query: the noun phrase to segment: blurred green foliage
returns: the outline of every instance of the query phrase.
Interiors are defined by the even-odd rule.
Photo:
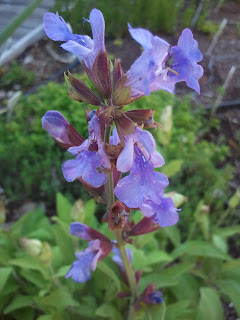
[[[41,119],[48,110],[55,109],[59,111],[80,131],[83,136],[87,136],[87,127],[84,107],[69,97],[65,85],[50,83],[46,86],[41,88],[37,94],[21,98],[15,107],[14,111],[9,120],[7,114],[1,115],[0,122],[0,133],[4,139],[1,139],[0,146],[0,163],[1,161],[0,174],[3,178],[1,182],[4,189],[10,201],[23,201],[30,198],[38,201],[42,199],[50,204],[54,204],[55,193],[59,190],[63,192],[68,190],[70,194],[77,196],[82,189],[78,183],[69,184],[65,182],[61,170],[61,165],[63,161],[69,158],[68,153],[61,149],[50,137],[41,126]]]
[[[26,87],[33,83],[35,78],[35,74],[33,72],[25,70],[23,67],[16,62],[13,62],[11,65],[6,68],[0,67],[0,77],[1,75],[0,88],[3,89],[13,89],[11,88],[15,85],[19,85],[21,87]]]
[[[93,199],[86,202],[77,201],[73,206],[62,194],[58,193],[56,198],[57,204],[57,215],[53,217],[51,223],[41,208],[24,214],[18,221],[9,228],[0,228],[0,312],[5,319],[28,320],[42,320],[115,319],[122,320],[126,319],[129,299],[116,299],[117,293],[127,290],[127,286],[120,273],[117,266],[111,259],[111,255],[98,263],[97,267],[90,280],[85,283],[75,283],[70,279],[64,278],[74,260],[74,252],[83,250],[87,245],[85,241],[69,235],[69,223],[77,221],[93,227],[113,239],[113,233],[109,231],[107,224],[99,223],[95,216],[96,205]],[[188,232],[192,235],[189,240],[185,241],[178,224],[172,227],[162,228],[155,232],[135,238],[135,246],[129,245],[133,254],[133,263],[135,270],[142,269],[142,276],[139,283],[139,290],[140,294],[149,283],[155,283],[157,289],[162,291],[164,299],[164,304],[152,306],[142,305],[142,309],[135,315],[138,320],[158,319],[173,320],[207,320],[210,314],[211,320],[224,320],[222,300],[233,303],[236,313],[240,317],[240,259],[234,260],[228,253],[228,239],[235,235],[240,234],[240,225],[235,225],[231,227],[218,227],[210,222],[211,215],[206,213],[201,204],[195,210],[193,223],[187,223]],[[137,211],[131,213],[131,218],[138,222],[142,217],[142,213]],[[192,226],[206,220],[199,232],[192,232]]]
[[[114,1],[110,0],[86,1],[87,0],[80,1],[76,0],[70,1],[57,0],[55,9],[63,16],[66,21],[70,23],[74,31],[79,31],[79,27],[82,23],[82,17],[88,18],[90,11],[94,8],[101,10],[104,16],[106,26],[106,35],[117,36],[117,37],[122,36],[127,33],[127,23],[130,22],[132,26],[140,26],[150,28],[152,32],[163,31],[171,32],[174,31],[178,22],[178,17],[179,9],[182,7],[183,1],[169,0],[149,1],[151,0],[135,0],[131,1],[127,0]]]
[[[58,11],[60,15],[62,15],[66,21],[70,23],[74,31],[81,34],[80,27],[82,23],[82,17],[88,18],[90,12],[94,7],[102,11],[106,24],[106,36],[120,37],[127,34],[127,25],[128,21],[133,27],[140,27],[149,29],[152,32],[166,32],[170,33],[175,31],[178,25],[189,27],[196,11],[198,2],[194,0],[189,1],[183,0],[160,0],[156,1],[146,0],[121,0],[117,1],[107,0],[94,0],[88,1],[84,0],[80,1],[76,0],[57,0],[56,5],[53,11]],[[204,3],[203,9],[199,17],[197,28],[206,32],[210,31],[201,29],[209,15],[210,5],[210,0],[206,0]]]

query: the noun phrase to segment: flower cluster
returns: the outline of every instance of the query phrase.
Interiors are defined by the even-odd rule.
[[[198,81],[204,73],[201,66],[197,64],[203,58],[193,37],[192,32],[188,29],[183,30],[177,45],[172,47],[165,41],[145,29],[129,27],[129,32],[134,39],[141,44],[144,50],[140,57],[134,62],[129,71],[124,73],[118,58],[111,69],[104,43],[104,35],[105,25],[102,13],[98,9],[93,9],[88,20],[84,18],[84,22],[89,22],[92,29],[93,39],[85,35],[72,34],[64,19],[57,14],[47,12],[44,16],[44,29],[49,38],[56,41],[63,41],[62,48],[76,55],[82,61],[88,76],[97,89],[97,93],[93,91],[80,80],[74,77],[68,72],[65,76],[70,95],[74,100],[98,107],[91,111],[86,110],[86,120],[88,124],[89,135],[85,140],[59,111],[48,111],[42,119],[43,128],[48,131],[54,140],[76,158],[66,161],[62,166],[63,175],[68,182],[79,179],[88,192],[108,206],[107,212],[102,220],[109,224],[110,231],[119,230],[123,242],[130,242],[130,237],[154,231],[161,227],[172,226],[178,222],[178,214],[171,198],[164,196],[164,190],[169,183],[166,175],[154,170],[164,165],[164,159],[156,149],[156,143],[151,133],[145,129],[154,128],[158,125],[153,119],[153,111],[149,109],[124,111],[124,106],[156,90],[165,90],[173,94],[175,83],[185,81],[188,86],[199,93],[200,89]],[[84,251],[76,253],[76,259],[66,276],[77,282],[87,281],[90,277],[90,270],[94,271],[99,260],[104,258],[113,250],[115,254],[113,259],[119,266],[124,275],[124,267],[119,254],[118,245],[99,232],[81,223],[73,223],[70,227],[70,233],[88,241],[88,247]],[[162,303],[162,295],[153,285],[149,285],[138,300],[148,304]],[[140,222],[136,224],[130,220],[131,209],[141,209],[144,216]],[[112,191],[118,200],[109,201],[109,195]],[[131,261],[131,253],[128,252],[129,264]],[[108,181],[113,183],[110,191]],[[169,59],[173,61],[169,68]]]

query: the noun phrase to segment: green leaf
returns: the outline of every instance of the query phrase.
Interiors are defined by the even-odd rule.
[[[105,262],[101,261],[98,264],[97,268],[106,275],[113,280],[114,285],[115,284],[117,292],[119,292],[120,291],[121,287],[120,281],[116,275],[112,270],[112,269],[109,268]]]
[[[15,310],[22,309],[20,308],[28,307],[32,306],[33,302],[33,297],[19,294],[20,295],[15,296],[13,299],[5,309],[4,312],[4,314],[7,314]]]
[[[177,279],[175,279],[168,277],[169,278],[164,277],[157,273],[153,273],[146,276],[143,276],[140,280],[139,286],[140,290],[144,290],[145,287],[150,283],[154,283],[158,289],[159,288],[175,286],[178,284]]]
[[[87,225],[92,227],[92,228],[96,227],[97,221],[95,217],[96,205],[94,199],[92,199],[88,201],[84,204],[84,223]]]
[[[162,110],[161,115],[159,121],[161,125],[161,130],[158,131],[158,140],[161,144],[165,146],[166,145],[170,142],[171,133],[172,129],[172,106],[168,105],[170,106],[167,106]]]
[[[56,196],[57,214],[61,221],[66,222],[64,223],[70,224],[71,222],[71,212],[72,206],[68,199],[64,197],[61,193],[58,192]]]
[[[218,249],[214,246],[207,242],[206,242],[199,240],[194,240],[192,241],[188,241],[184,243],[174,250],[171,254],[174,259],[178,258],[180,256],[185,255],[183,254],[198,256],[215,258],[216,259],[231,260],[231,257],[227,254]]]
[[[10,267],[5,267],[7,268],[1,267],[0,270],[0,292],[1,292],[5,285],[12,272],[12,268]]]
[[[218,295],[214,289],[206,287],[207,288],[201,288],[200,291],[200,299],[197,311],[197,316],[196,320],[204,320],[208,319],[215,320],[223,320],[224,318],[223,310],[221,302]]]
[[[121,320],[123,319],[120,313],[119,312],[113,305],[109,304],[102,304],[96,311],[96,315],[101,317],[110,319]]]
[[[25,270],[24,269],[20,271],[20,275],[27,280],[34,284],[39,288],[42,289],[47,288],[50,284],[50,283],[46,281],[43,277],[41,273],[35,272],[37,271]]]
[[[178,285],[178,279],[181,275],[190,271],[194,268],[194,264],[192,263],[181,263],[170,267],[163,270],[159,273],[152,273],[145,276],[141,277],[139,285],[140,289],[140,291],[144,289],[149,283],[153,283],[155,284],[157,288],[176,286]]]
[[[52,316],[50,315],[43,315],[39,316],[36,320],[52,320]]]
[[[221,272],[222,278],[226,278],[234,280],[240,283],[240,259],[235,259],[237,260],[229,261],[223,264]]]
[[[181,301],[173,304],[167,305],[166,309],[166,313],[165,320],[190,320],[194,319],[193,315],[193,311],[190,309],[191,301],[189,300],[184,300],[186,301]]]
[[[199,289],[202,285],[202,281],[201,281],[196,277],[191,274],[186,273],[181,275],[178,279],[178,285],[175,287],[171,287],[170,289],[172,293],[176,298],[178,300],[185,300],[198,301],[199,291]]]
[[[66,265],[68,266],[64,266],[60,267],[61,268],[57,271],[58,272],[54,274],[54,277],[61,278],[61,277],[65,277],[66,273],[67,273],[71,266],[72,265]]]
[[[177,160],[172,160],[170,161],[161,168],[161,172],[168,176],[168,178],[169,178],[177,174],[181,169],[184,162],[184,161],[180,159],[175,159]]]
[[[213,233],[212,238],[213,244],[219,249],[223,252],[226,253],[227,253],[228,249],[228,246],[226,242],[221,236],[214,234]]]
[[[32,232],[28,234],[28,238],[37,239],[43,241],[51,241],[53,238],[53,233],[51,229],[50,230],[45,228],[39,228],[37,229]]]
[[[37,209],[29,212],[25,214],[13,225],[12,230],[12,234],[18,238],[21,236],[26,236],[30,233],[32,233],[35,228],[33,227],[36,226],[40,227],[41,222],[42,223],[46,223],[50,225],[48,220],[45,216],[45,214],[42,208],[41,207]]]
[[[42,306],[52,307],[56,309],[57,310],[63,310],[68,307],[79,307],[79,303],[75,300],[73,298],[66,288],[65,287],[61,287],[52,292],[48,295],[41,299],[40,304],[44,305]]]
[[[25,307],[20,309],[19,309],[11,313],[11,315],[15,318],[13,319],[20,320],[33,320],[35,317],[35,310],[33,308]]]
[[[168,262],[172,261],[172,257],[165,252],[160,250],[155,251],[148,253],[150,254],[145,254],[143,250],[137,249],[135,247],[131,247],[131,249],[133,256],[133,264],[136,270],[137,269],[144,269],[144,267],[152,265],[156,263],[167,262]]]
[[[58,245],[60,249],[65,263],[63,264],[72,264],[75,259],[74,253],[73,240],[69,233],[69,226],[67,225],[57,217],[55,217],[52,219],[58,222],[56,224],[52,226],[56,239]]]
[[[42,265],[41,264],[38,259],[35,258],[30,256],[25,256],[24,258],[20,258],[9,260],[9,264],[20,267],[20,268],[34,270],[40,271],[45,279],[49,279],[50,277],[50,273],[49,269]]]
[[[181,241],[180,236],[180,232],[177,226],[175,224],[174,226],[162,228],[162,230],[160,231],[164,232],[169,239],[175,247],[177,247],[179,246]]]
[[[224,238],[230,237],[235,235],[236,234],[240,234],[240,225],[235,225],[233,226],[224,228],[220,228],[215,231],[216,234]]]
[[[163,262],[168,262],[172,261],[172,257],[164,251],[159,250],[157,251],[153,251],[146,255],[146,260],[144,266],[152,265],[153,264]]]
[[[230,198],[228,203],[230,208],[235,208],[239,205],[240,201],[240,188],[237,188],[237,190],[235,194]]]
[[[230,303],[231,302],[232,302],[236,311],[238,315],[239,318],[240,316],[240,283],[232,280],[218,280],[217,282],[216,280],[216,284],[221,290],[221,294],[222,292],[223,297],[227,296]]]

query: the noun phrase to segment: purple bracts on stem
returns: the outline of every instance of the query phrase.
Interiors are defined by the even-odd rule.
[[[93,37],[92,40],[89,36],[73,34],[72,33],[63,18],[56,14],[48,12],[44,14],[43,23],[45,32],[49,38],[55,41],[64,41],[65,43],[61,45],[62,48],[74,54],[79,57],[79,59],[84,61],[87,67],[87,68],[91,70],[95,59],[101,50],[104,52],[105,48],[104,40],[105,24],[102,12],[96,9],[93,9],[90,14],[89,19],[90,20],[84,19],[84,21],[88,21],[91,25]]]
[[[72,223],[71,223],[70,227],[70,231],[69,229],[71,235],[74,235],[84,240],[89,241],[98,239],[99,240],[102,242],[103,241],[110,244],[111,245],[108,247],[112,247],[112,244],[110,240],[104,235],[98,231],[82,223],[76,222]]]

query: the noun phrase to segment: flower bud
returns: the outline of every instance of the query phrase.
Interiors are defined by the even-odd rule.
[[[43,246],[43,245],[40,241],[36,239],[20,238],[19,241],[20,244],[29,255],[35,257],[40,256],[42,252]]]
[[[73,146],[78,146],[82,144],[85,139],[80,135],[77,131],[66,119],[60,112],[53,110],[46,112],[46,114],[42,117],[42,126],[52,137],[59,145],[65,149],[68,149]]]
[[[100,51],[93,64],[92,69],[93,70],[89,70],[86,66],[86,71],[88,75],[88,76],[95,85],[104,98],[109,99],[111,96],[112,91],[111,78],[110,67],[108,58],[106,50],[104,52]]]
[[[50,246],[48,242],[43,242],[42,246],[42,250],[41,254],[39,258],[40,258],[41,263],[47,266],[50,266],[52,261],[52,251]]]
[[[69,95],[75,100],[81,102],[85,102],[92,105],[98,106],[102,104],[102,103],[99,97],[91,90],[80,80],[72,76],[72,74],[68,71],[69,72],[64,74],[65,78],[65,81],[68,87],[69,91]]]

